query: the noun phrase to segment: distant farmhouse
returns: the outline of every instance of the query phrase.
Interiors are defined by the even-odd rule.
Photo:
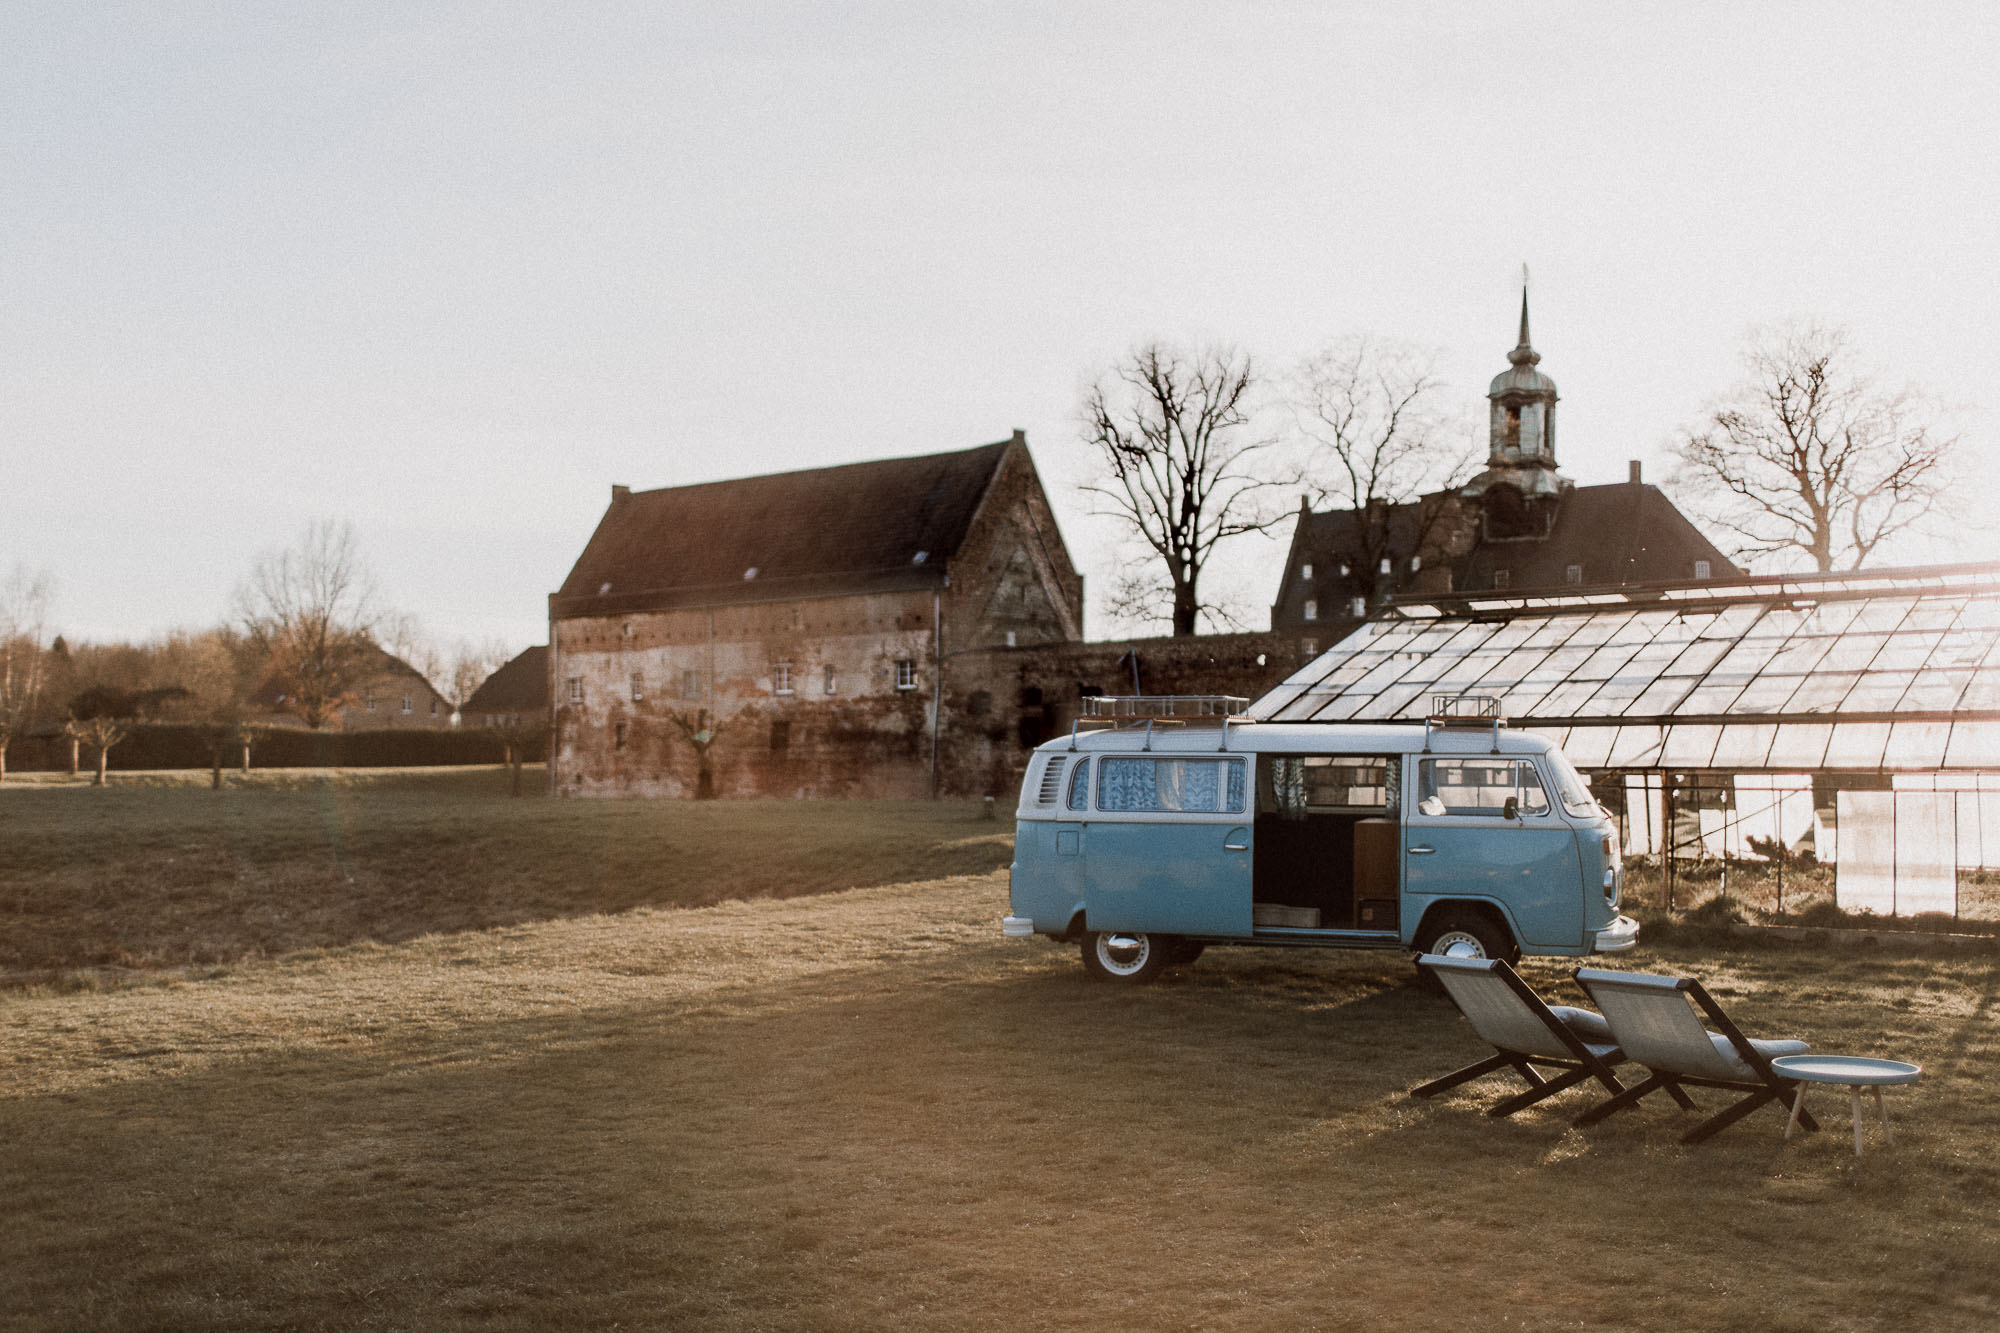
[[[493,672],[466,701],[461,710],[462,726],[493,728],[531,726],[547,722],[550,701],[548,663],[549,651],[546,645],[535,645],[523,651]]]
[[[1657,488],[1644,484],[1636,461],[1626,483],[1580,487],[1558,470],[1555,448],[1556,384],[1538,368],[1540,357],[1530,344],[1527,300],[1523,296],[1518,344],[1490,388],[1490,448],[1486,469],[1462,486],[1408,503],[1363,510],[1313,511],[1301,508],[1272,616],[1272,628],[1290,643],[1294,662],[1308,662],[1352,632],[1387,597],[1491,590],[1505,592],[1582,589],[1732,577],[1741,573]]]
[[[551,789],[561,794],[606,794],[921,797],[940,791],[983,791],[1013,779],[1020,741],[1012,697],[998,698],[973,655],[1075,641],[1082,633],[1083,590],[1021,433],[970,450],[639,492],[615,485],[610,506],[549,608],[555,735],[550,764]]]
[[[451,706],[416,668],[384,649],[370,648],[370,661],[352,691],[354,701],[338,711],[326,728],[352,731],[415,728],[442,729],[454,725]],[[268,681],[253,694],[250,702],[264,725],[303,728],[308,724],[290,707],[279,686]]]

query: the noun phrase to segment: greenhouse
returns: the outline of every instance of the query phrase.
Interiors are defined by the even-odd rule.
[[[1556,739],[1621,819],[1629,854],[1661,856],[1670,894],[1675,867],[1690,860],[1753,861],[1834,865],[1840,907],[1885,913],[1971,913],[1966,891],[2000,862],[2000,563],[1846,573],[1774,576],[1517,595],[1482,593],[1398,600],[1255,704],[1250,715],[1263,720],[1420,720],[1468,695],[1493,700],[1508,724]]]

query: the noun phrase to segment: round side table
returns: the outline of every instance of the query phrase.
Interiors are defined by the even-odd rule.
[[[1774,1058],[1770,1067],[1779,1077],[1797,1081],[1800,1085],[1794,1098],[1785,1136],[1789,1141],[1797,1125],[1807,1083],[1843,1085],[1849,1087],[1856,1156],[1863,1153],[1861,1090],[1865,1086],[1871,1090],[1887,1143],[1894,1143],[1881,1094],[1882,1085],[1917,1083],[1922,1071],[1919,1065],[1894,1060],[1834,1055],[1799,1055]]]

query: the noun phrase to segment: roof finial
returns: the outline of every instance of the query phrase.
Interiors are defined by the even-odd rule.
[[[1510,363],[1517,366],[1537,364],[1541,358],[1532,348],[1530,342],[1528,304],[1529,272],[1525,261],[1522,266],[1522,301],[1518,346],[1508,355]]]

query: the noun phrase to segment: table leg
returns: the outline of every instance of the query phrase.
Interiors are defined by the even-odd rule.
[[[1792,1138],[1798,1122],[1803,1103],[1804,1089],[1804,1083],[1794,1084],[1792,1105],[1784,1137],[1787,1142]]]
[[[1856,1157],[1863,1155],[1863,1127],[1860,1092],[1860,1085],[1852,1085],[1850,1089],[1851,1097],[1851,1109]]]
[[[1885,1142],[1893,1145],[1893,1135],[1880,1088],[1880,1086],[1871,1088],[1879,1116],[1883,1125],[1885,1134]]]

